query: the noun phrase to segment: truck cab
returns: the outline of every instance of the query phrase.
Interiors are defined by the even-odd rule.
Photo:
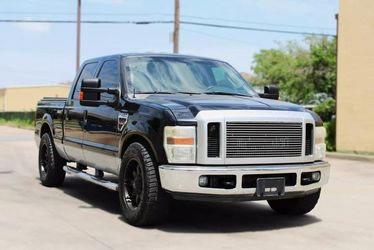
[[[61,186],[67,172],[118,192],[124,218],[131,224],[139,226],[154,224],[163,220],[173,199],[212,201],[231,201],[266,200],[277,213],[302,215],[312,210],[318,201],[322,187],[329,181],[330,164],[324,160],[326,148],[324,141],[325,133],[321,119],[315,113],[295,104],[279,101],[278,88],[266,85],[264,94],[259,94],[227,63],[219,60],[200,57],[169,54],[123,54],[94,59],[84,62],[74,81],[68,99],[43,98],[37,106],[35,136],[39,151],[39,171],[42,184],[48,186]],[[109,181],[103,174],[116,175],[117,182]],[[88,173],[91,168],[96,174]]]

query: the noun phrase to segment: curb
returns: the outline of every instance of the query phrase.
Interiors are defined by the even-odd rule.
[[[353,160],[370,162],[374,162],[374,156],[368,155],[363,155],[346,153],[332,152],[326,152],[326,156],[330,158],[340,159]]]

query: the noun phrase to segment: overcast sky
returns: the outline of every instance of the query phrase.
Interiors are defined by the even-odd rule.
[[[75,74],[76,30],[75,24],[24,24],[0,23],[0,87],[6,86],[48,84],[72,80]],[[181,0],[181,20],[194,21],[239,26],[335,34],[335,21],[334,16],[338,11],[338,0],[192,0]],[[253,55],[262,49],[276,47],[278,42],[284,42],[288,40],[302,40],[303,36],[297,35],[248,31],[181,25],[180,52],[184,54],[190,54],[217,58],[227,61],[240,71],[250,72]],[[81,55],[82,60],[103,55],[130,52],[171,52],[173,47],[170,38],[173,28],[173,24],[134,25],[130,24],[82,24]],[[82,20],[128,20],[141,21],[148,20],[173,20],[174,0],[82,0]],[[61,20],[75,20],[76,0],[1,0],[0,9],[0,19]]]

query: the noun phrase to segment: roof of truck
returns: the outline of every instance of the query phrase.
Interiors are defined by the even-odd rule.
[[[164,57],[171,57],[190,58],[203,59],[216,60],[220,60],[212,58],[197,56],[180,54],[166,53],[157,53],[147,52],[145,53],[128,53],[116,54],[99,57],[93,58],[85,61],[90,61],[107,59],[114,58],[126,57],[133,56],[140,56],[138,57],[144,56],[149,57],[147,56]]]

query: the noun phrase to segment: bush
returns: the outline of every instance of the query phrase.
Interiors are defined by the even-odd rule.
[[[324,126],[326,129],[327,134],[326,141],[326,146],[328,151],[335,151],[336,149],[335,144],[336,146],[336,136],[335,138],[336,132],[336,118],[335,116],[328,122],[324,122]]]
[[[315,112],[319,115],[324,122],[324,126],[326,129],[327,135],[326,140],[327,150],[330,151],[335,151],[336,133],[336,102],[333,98],[328,98],[316,106],[313,110]]]
[[[7,125],[16,127],[21,128],[30,128],[34,127],[34,120],[35,112],[1,112],[0,115],[0,125]]]

